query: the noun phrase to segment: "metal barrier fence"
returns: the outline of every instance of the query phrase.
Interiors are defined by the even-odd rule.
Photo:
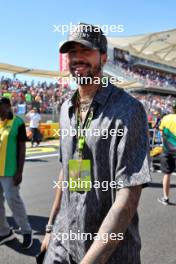
[[[157,146],[163,146],[163,141],[162,136],[160,130],[156,129],[149,129],[149,134],[150,148],[152,149]]]

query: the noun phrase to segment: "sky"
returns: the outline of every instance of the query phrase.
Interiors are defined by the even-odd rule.
[[[26,1],[18,0],[0,0],[0,63],[7,63],[32,68],[52,70],[59,70],[59,52],[58,48],[61,41],[64,41],[67,37],[67,33],[61,32],[61,26],[69,27],[71,24],[76,24],[82,22],[99,25],[109,29],[111,25],[123,25],[123,32],[108,33],[108,36],[127,36],[160,31],[176,28],[176,15],[175,17],[176,4],[176,0],[146,0],[148,1],[140,0],[109,0],[105,1],[97,0],[89,0],[85,1],[77,0],[72,1],[68,0],[45,0],[30,0]]]

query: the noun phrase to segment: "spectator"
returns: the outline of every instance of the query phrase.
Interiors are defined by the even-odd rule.
[[[174,114],[170,114],[163,117],[162,122],[161,120],[160,128],[163,132],[163,154],[161,160],[161,169],[164,174],[163,181],[163,197],[159,198],[158,197],[158,201],[162,203],[164,205],[168,205],[170,204],[169,200],[170,182],[170,177],[172,173],[176,168],[176,104],[173,105]]]
[[[4,198],[4,193],[9,206],[12,211],[15,220],[21,229],[21,233],[23,234],[23,248],[27,248],[31,247],[33,241],[32,238],[32,230],[27,218],[25,207],[19,193],[19,186],[22,181],[22,176],[25,157],[25,150],[26,132],[24,123],[22,119],[14,115],[13,115],[9,98],[0,98],[0,117],[1,121],[0,126],[0,167],[0,245],[10,240],[14,239],[14,233],[10,228],[8,223],[5,217]]]
[[[31,147],[35,146],[34,145],[35,142],[37,147],[40,144],[41,140],[41,135],[39,130],[40,120],[41,122],[41,117],[37,110],[38,109],[34,107],[26,116],[30,121],[30,125],[29,126],[32,133],[31,142]]]

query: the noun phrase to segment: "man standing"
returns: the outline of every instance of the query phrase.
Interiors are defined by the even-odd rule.
[[[30,124],[29,126],[32,133],[31,143],[31,147],[33,147],[35,142],[37,145],[37,147],[40,143],[41,139],[41,135],[39,130],[40,120],[41,122],[41,117],[36,107],[35,107],[25,116],[30,119]]]
[[[164,174],[163,181],[163,197],[159,198],[158,197],[158,201],[162,203],[164,205],[169,205],[169,200],[170,182],[170,178],[171,174],[176,168],[176,103],[174,103],[173,106],[173,114],[169,114],[164,116],[159,127],[163,134],[163,153],[161,156],[161,169]]]
[[[0,165],[0,245],[10,240],[14,239],[14,233],[10,228],[7,221],[5,216],[4,199],[4,193],[8,204],[13,214],[13,216],[17,224],[21,228],[21,232],[23,235],[23,248],[27,248],[31,247],[32,243],[32,230],[30,225],[28,221],[24,205],[19,193],[20,185],[22,181],[22,176],[25,157],[25,148],[26,134],[25,125],[22,119],[18,117],[13,115],[9,98],[2,97],[0,100]]]
[[[69,39],[60,48],[60,53],[68,53],[69,68],[72,75],[77,80],[78,88],[72,98],[64,102],[61,108],[60,122],[61,134],[60,144],[61,148],[60,157],[62,168],[59,178],[55,201],[53,205],[48,225],[46,229],[47,234],[51,233],[50,241],[44,263],[49,264],[59,263],[102,264],[140,264],[140,254],[141,244],[138,227],[138,219],[137,208],[143,186],[150,181],[150,177],[148,160],[149,148],[147,133],[147,121],[145,112],[141,103],[120,89],[109,83],[105,87],[103,83],[102,69],[107,59],[107,39],[99,27],[85,24],[79,24],[74,32],[70,34]],[[62,134],[62,130],[66,131],[77,131],[66,136]],[[41,249],[47,248],[47,237],[46,235]],[[69,188],[61,188],[63,182],[69,182]],[[102,186],[104,182],[108,183],[108,189],[104,192]],[[104,137],[104,130],[108,131],[108,136]],[[87,188],[85,181],[90,184],[91,188]],[[76,181],[76,186],[71,184]]]

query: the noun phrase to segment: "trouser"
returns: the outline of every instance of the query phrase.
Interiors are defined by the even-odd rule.
[[[20,188],[18,184],[18,186],[14,186],[13,181],[13,177],[1,177],[0,175],[0,236],[4,236],[9,234],[10,228],[9,226],[5,215],[4,199],[5,197],[8,204],[8,205],[12,212],[14,219],[17,224],[21,229],[21,233],[24,234],[28,234],[32,232],[32,230],[27,217],[25,207],[19,193]]]
[[[32,132],[32,137],[31,142],[33,145],[36,141],[38,145],[39,144],[41,140],[41,137],[40,132],[38,128],[30,128]]]
[[[54,241],[51,241],[48,248],[43,264],[76,264],[78,263],[74,262],[71,256],[68,252],[62,245],[61,243],[58,243],[56,248],[53,248],[52,243]]]

